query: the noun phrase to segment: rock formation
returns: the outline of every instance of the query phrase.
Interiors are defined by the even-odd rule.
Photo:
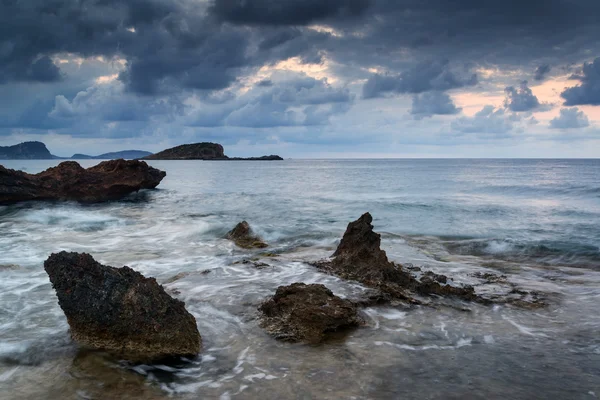
[[[83,346],[115,352],[133,361],[158,359],[171,356],[194,355],[200,352],[201,338],[197,328],[195,319],[185,308],[184,303],[169,296],[154,278],[147,278],[128,267],[118,268],[101,265],[88,254],[62,252],[51,256],[44,262],[44,267],[56,292],[60,306],[66,315],[70,328],[72,338]]]
[[[126,161],[121,159],[119,160],[106,161],[87,169],[82,168],[79,164],[73,161],[62,162],[57,166],[34,175],[19,171],[11,170],[0,166],[0,204],[6,204],[30,200],[68,200],[86,202],[98,202],[118,199],[141,189],[151,189],[156,187],[167,174],[140,161]]]
[[[52,159],[57,158],[51,154],[44,143],[35,141],[25,142],[11,146],[0,146],[0,159],[18,159],[22,160],[37,159]]]
[[[231,158],[225,155],[224,152],[223,146],[217,143],[203,142],[201,143],[187,144],[164,150],[155,154],[144,157],[143,159],[150,160],[219,160],[242,161],[265,161],[282,160],[284,159],[276,155],[272,155],[259,157],[251,157],[247,158],[237,157]]]
[[[357,326],[363,322],[358,313],[358,308],[353,302],[337,297],[327,288],[320,284],[313,284],[295,283],[289,286],[280,286],[273,297],[264,302],[258,309],[262,314],[261,326],[270,334],[276,338],[284,341],[315,343],[322,341],[327,333],[338,331]]]
[[[246,221],[242,221],[236,225],[234,229],[227,233],[226,237],[234,242],[238,246],[242,248],[248,249],[255,248],[265,248],[269,245],[263,241],[259,236],[255,235],[249,225]]]
[[[381,236],[373,231],[372,216],[366,213],[357,220],[349,224],[343,237],[331,261],[321,261],[314,264],[319,268],[329,273],[343,278],[360,282],[366,286],[377,289],[397,299],[413,301],[412,294],[454,296],[473,301],[477,297],[472,286],[458,287],[445,284],[447,280],[446,276],[429,273],[423,274],[420,280],[413,275],[404,270],[402,266],[389,261],[385,252],[380,248]]]
[[[202,142],[203,143],[187,144],[164,150],[160,152],[144,157],[147,160],[211,160],[226,159],[222,145],[216,143]]]

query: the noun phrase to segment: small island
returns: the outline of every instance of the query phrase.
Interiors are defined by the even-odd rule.
[[[284,159],[277,155],[273,155],[258,157],[250,157],[246,158],[238,157],[229,157],[224,154],[224,149],[222,145],[217,143],[201,142],[202,143],[186,144],[167,149],[155,154],[143,157],[144,160],[212,160],[235,161],[281,161]]]

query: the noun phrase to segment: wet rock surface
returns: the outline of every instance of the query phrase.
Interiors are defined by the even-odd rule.
[[[144,189],[154,189],[167,174],[152,167],[141,161],[120,159],[102,162],[95,166],[85,169],[76,162],[68,161],[61,163],[57,166],[37,174],[32,174],[0,167],[0,204],[9,204],[22,201],[37,200],[48,200],[77,201],[89,203],[119,199],[131,193]]]
[[[50,256],[44,263],[44,267],[56,292],[60,306],[66,315],[70,328],[72,338],[85,347],[110,351],[132,360],[152,360],[175,356],[193,356],[200,352],[201,338],[197,328],[195,319],[185,308],[184,303],[169,296],[154,278],[147,278],[128,267],[116,268],[102,265],[94,260],[89,254],[61,252]]]
[[[234,229],[227,233],[226,238],[233,241],[237,246],[243,248],[247,249],[251,249],[256,248],[256,249],[265,248],[269,245],[263,241],[260,237],[253,232],[250,226],[246,221],[242,221],[236,225]]]
[[[389,261],[385,252],[380,248],[381,236],[373,231],[372,216],[367,212],[357,220],[349,224],[339,245],[332,257],[332,261],[319,261],[313,265],[326,272],[343,278],[360,282],[366,286],[377,289],[394,298],[414,302],[418,302],[411,294],[450,296],[457,297],[468,300],[476,300],[476,296],[473,287],[468,286],[460,287],[447,284],[447,277],[429,272],[423,273],[420,279],[406,271],[402,266]]]
[[[319,284],[313,284],[295,283],[288,286],[280,286],[273,297],[264,302],[259,308],[261,315],[261,326],[276,339],[293,342],[319,343],[325,338],[327,333],[342,331],[364,323],[358,314],[358,306],[351,301],[335,296],[326,286]]]

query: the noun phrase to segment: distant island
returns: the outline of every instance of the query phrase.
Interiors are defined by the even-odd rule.
[[[141,158],[145,160],[206,160],[253,161],[277,161],[284,160],[279,156],[273,155],[258,157],[250,157],[246,158],[238,157],[229,157],[224,154],[224,149],[222,145],[216,143],[202,142],[203,143],[187,144],[178,146]]]
[[[152,154],[151,152],[136,150],[127,150],[123,151],[106,153],[96,156],[92,156],[84,154],[74,154],[71,158],[52,155],[44,143],[37,141],[30,141],[11,146],[0,146],[0,159],[11,160],[40,160],[63,159],[72,159],[76,160],[93,159],[103,160],[120,159],[138,159]]]
[[[25,142],[11,146],[0,146],[0,159],[29,160],[36,160],[55,159],[60,158],[51,154],[44,143],[35,141]]]
[[[167,149],[155,154],[146,151],[136,150],[128,150],[106,153],[96,156],[78,153],[69,158],[65,157],[61,157],[51,154],[44,143],[36,141],[25,142],[12,146],[0,147],[0,159],[11,160],[49,160],[53,159],[92,160],[129,159],[156,160],[200,160],[249,161],[264,161],[283,160],[281,156],[272,155],[257,157],[229,157],[224,154],[224,150],[222,145],[215,143],[206,142],[182,145]]]
[[[105,153],[97,156],[91,156],[84,154],[74,154],[70,159],[77,159],[81,160],[86,159],[101,159],[105,160],[116,159],[138,159],[154,154],[148,151],[134,150],[125,150],[123,151]]]

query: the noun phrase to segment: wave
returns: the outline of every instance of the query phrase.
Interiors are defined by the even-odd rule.
[[[410,243],[429,251],[439,258],[444,259],[444,255],[439,253],[445,252],[450,255],[469,256],[474,256],[489,260],[490,259],[502,260],[512,262],[534,264],[549,266],[561,266],[600,269],[600,247],[594,245],[564,241],[526,241],[507,238],[500,239],[494,238],[440,237],[414,237],[409,239]]]

